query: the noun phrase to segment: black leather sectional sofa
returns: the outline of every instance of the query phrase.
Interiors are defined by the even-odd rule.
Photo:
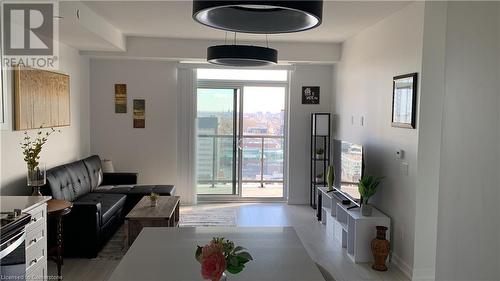
[[[153,192],[166,196],[174,195],[175,187],[171,185],[137,185],[137,173],[103,173],[100,158],[95,155],[84,159],[56,167],[47,171],[47,184],[42,190],[43,195],[50,195],[54,198],[73,202],[73,207],[71,213],[64,217],[64,250],[66,256],[87,257],[96,257],[99,251],[123,222],[125,216],[144,195],[148,195]]]

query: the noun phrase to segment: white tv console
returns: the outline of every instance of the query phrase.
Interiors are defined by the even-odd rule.
[[[359,208],[348,209],[353,204],[343,205],[341,201],[336,198],[332,192],[327,192],[326,187],[318,187],[318,218],[322,223],[326,225],[327,232],[331,232],[334,238],[341,241],[342,247],[347,249],[347,253],[351,260],[356,263],[373,261],[373,257],[371,251],[371,242],[376,236],[376,226],[384,226],[388,227],[386,240],[390,240],[390,218],[374,207],[372,216],[362,216]]]

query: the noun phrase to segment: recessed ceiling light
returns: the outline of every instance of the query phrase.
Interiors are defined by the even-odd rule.
[[[316,0],[306,1],[261,1],[255,0],[233,1],[211,1],[193,0],[193,18],[200,23],[215,28],[230,31],[246,33],[265,34],[287,33],[303,31],[314,28],[320,25],[322,21],[323,0]]]

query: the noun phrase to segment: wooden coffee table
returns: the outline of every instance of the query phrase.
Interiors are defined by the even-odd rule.
[[[149,196],[144,196],[129,213],[125,216],[125,235],[126,233],[125,246],[128,248],[134,241],[144,227],[174,227],[178,226],[179,218],[179,210],[180,196],[160,196],[156,206],[152,208]]]

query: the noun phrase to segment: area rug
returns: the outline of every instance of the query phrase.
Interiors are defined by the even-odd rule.
[[[96,258],[96,259],[113,260],[121,260],[123,256],[124,256],[126,252],[125,245],[125,229],[123,224],[116,232],[113,236],[101,250]]]
[[[236,226],[236,211],[224,209],[225,210],[213,210],[195,209],[197,210],[192,210],[181,212],[180,217],[180,221],[179,226],[184,227],[197,227],[220,226]]]

